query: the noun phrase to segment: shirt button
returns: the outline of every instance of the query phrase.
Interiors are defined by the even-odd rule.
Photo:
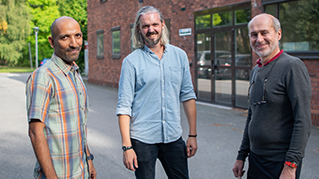
[[[165,107],[162,108],[165,109]]]
[[[164,124],[166,121],[163,121]]]
[[[166,93],[163,93],[163,97],[165,94]]]

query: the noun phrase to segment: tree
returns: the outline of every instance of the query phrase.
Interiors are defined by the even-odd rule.
[[[52,56],[53,50],[50,45],[48,41],[48,37],[50,36],[50,27],[54,20],[60,16],[60,13],[58,9],[57,2],[56,0],[28,0],[26,4],[30,7],[32,16],[33,16],[32,21],[32,26],[31,30],[34,27],[39,27],[38,38],[38,56],[39,62],[45,58],[49,58]],[[28,37],[26,41],[31,43],[32,59],[35,59],[35,35],[34,31],[32,31],[33,33]],[[27,45],[24,49],[24,53],[23,58],[20,59],[20,64],[21,66],[28,65],[29,61],[29,57],[28,49]]]
[[[18,61],[18,59],[22,57],[22,51],[25,45],[26,45],[25,40],[31,32],[30,27],[30,22],[31,18],[28,7],[26,5],[24,0],[0,0],[0,56],[0,60],[5,61],[10,65],[15,65]]]

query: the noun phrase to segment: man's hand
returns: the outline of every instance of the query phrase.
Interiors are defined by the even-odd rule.
[[[43,172],[47,179],[58,179],[58,177],[55,171],[52,160],[46,137],[45,138],[44,132],[45,124],[38,119],[32,119],[29,123],[29,136],[31,140],[32,145],[37,159]]]
[[[189,158],[195,155],[196,152],[198,147],[197,145],[197,141],[196,137],[189,137],[186,143],[187,151],[187,157]]]
[[[244,166],[244,161],[240,160],[236,160],[235,164],[233,168],[233,172],[235,177],[241,179],[242,175],[243,176],[245,172],[245,170],[243,170]]]
[[[97,177],[97,173],[95,168],[93,164],[93,161],[92,160],[88,160],[89,170],[90,175],[90,179],[96,179]]]
[[[126,168],[130,170],[135,171],[138,166],[137,157],[135,151],[132,149],[130,149],[124,152],[123,153],[123,162]]]
[[[295,179],[296,169],[288,166],[284,164],[284,167],[282,171],[279,179]]]

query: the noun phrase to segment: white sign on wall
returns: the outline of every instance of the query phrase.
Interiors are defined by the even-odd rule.
[[[192,28],[185,28],[183,29],[179,29],[179,36],[187,36],[192,34],[191,29]]]

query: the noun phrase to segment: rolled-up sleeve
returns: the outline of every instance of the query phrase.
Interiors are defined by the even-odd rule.
[[[122,66],[118,92],[118,102],[117,106],[116,115],[120,115],[122,114],[132,116],[132,105],[134,96],[135,80],[135,75],[133,66],[130,63],[126,57],[123,61]]]
[[[183,66],[183,72],[182,76],[183,80],[182,80],[180,96],[180,102],[183,102],[192,99],[196,99],[196,97],[193,86],[191,76],[188,59],[186,53],[183,55],[185,56]]]

